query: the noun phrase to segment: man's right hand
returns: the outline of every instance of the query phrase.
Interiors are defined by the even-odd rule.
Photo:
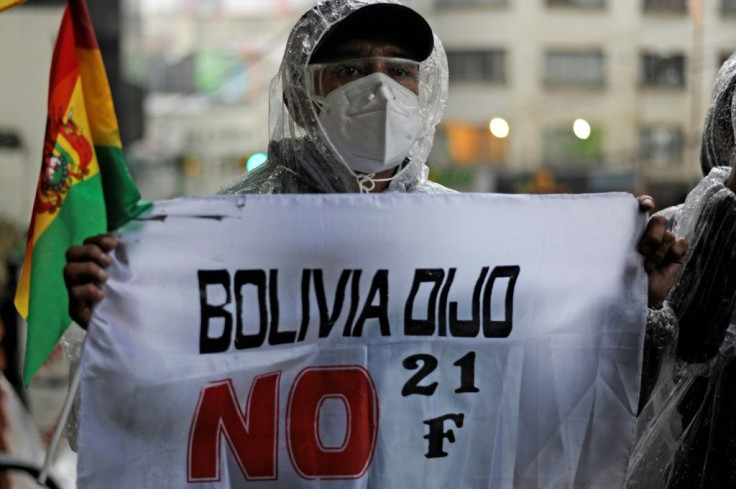
[[[660,309],[676,281],[678,272],[684,263],[688,248],[688,241],[683,238],[678,239],[672,232],[668,230],[667,220],[661,215],[655,215],[649,219],[644,234],[640,240],[638,250],[644,258],[644,265],[648,278],[648,307]],[[637,198],[641,212],[651,212],[655,209],[654,200],[649,196],[644,195]]]
[[[104,294],[100,286],[108,279],[108,274],[105,269],[112,264],[112,260],[108,253],[117,246],[117,240],[112,236],[105,234],[100,234],[86,239],[82,245],[70,247],[67,251],[66,256],[67,264],[64,269],[64,278],[69,298],[69,313],[72,319],[85,329],[88,325],[94,305],[104,298]]]

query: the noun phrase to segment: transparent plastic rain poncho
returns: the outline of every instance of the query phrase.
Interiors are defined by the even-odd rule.
[[[736,195],[724,185],[735,159],[736,99],[733,95],[736,84],[736,55],[732,55],[718,72],[711,102],[705,121],[701,153],[701,166],[706,176],[688,196],[684,204],[663,211],[676,235],[688,239],[690,246],[685,264],[663,310],[651,311],[646,340],[643,383],[635,445],[628,476],[628,488],[665,489],[736,488],[736,389],[736,319],[733,306],[736,301]]]
[[[271,82],[269,112],[270,137],[267,163],[243,176],[235,179],[218,191],[223,194],[252,193],[335,193],[360,191],[357,179],[348,169],[330,143],[318,119],[318,110],[310,93],[307,73],[309,60],[320,40],[330,28],[353,12],[367,5],[378,3],[400,3],[392,0],[335,0],[320,2],[301,17],[290,33],[283,59],[278,73]],[[435,35],[433,52],[421,65],[422,72],[431,74],[420,78],[434,80],[431,85],[424,84],[419,87],[422,126],[421,135],[411,149],[410,154],[391,181],[386,192],[401,192],[445,193],[450,190],[428,181],[429,170],[426,163],[433,141],[436,127],[442,116],[446,104],[448,87],[448,70],[445,52],[439,39]]]

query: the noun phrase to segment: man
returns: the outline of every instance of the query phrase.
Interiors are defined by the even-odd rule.
[[[734,233],[736,229],[736,174],[732,167],[736,161],[736,53],[722,65],[717,75],[703,130],[700,162],[704,177],[682,205],[663,211],[673,231],[691,242],[690,254],[668,299],[668,304],[648,326],[645,348],[644,396],[640,400],[641,412],[637,421],[637,432],[628,485],[631,489],[661,487],[676,489],[735,487],[736,431],[736,397],[731,392],[736,373],[736,318],[734,311],[736,288]]]
[[[391,0],[337,0],[321,2],[304,14],[291,31],[281,66],[271,85],[270,139],[267,163],[220,189],[223,194],[253,193],[419,192],[424,193],[447,193],[452,191],[428,180],[426,161],[432,145],[436,125],[440,122],[447,98],[448,70],[444,49],[426,21],[416,12]],[[81,326],[86,327],[94,305],[105,296],[98,285],[108,279],[105,269],[111,262],[108,252],[116,246],[115,238],[103,235],[94,237],[68,251],[65,278],[70,297],[70,315]],[[685,240],[678,240],[667,230],[665,218],[655,217],[649,223],[641,245],[650,279],[649,302],[654,308],[661,306],[673,282],[687,248]],[[652,211],[654,204],[650,197],[640,198],[641,210]]]

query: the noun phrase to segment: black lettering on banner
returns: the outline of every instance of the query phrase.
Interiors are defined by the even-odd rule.
[[[480,330],[480,297],[483,284],[488,272],[489,267],[483,267],[475,285],[472,300],[472,318],[468,320],[460,320],[457,316],[458,303],[454,301],[449,303],[449,313],[450,311],[449,323],[450,335],[454,337],[476,337]]]
[[[279,331],[280,307],[278,296],[278,270],[272,269],[269,272],[269,300],[271,320],[271,324],[268,335],[268,343],[271,345],[276,345],[290,343],[295,343],[296,331]]]
[[[309,285],[311,278],[311,269],[305,269],[302,271],[301,288],[302,318],[297,341],[301,342],[304,341],[308,328],[310,317]]]
[[[416,269],[410,293],[406,303],[404,315],[404,335],[428,336],[433,334],[435,330],[436,314],[436,301],[438,290],[444,279],[445,273],[443,269]],[[414,303],[421,284],[429,282],[434,284],[429,296],[426,319],[417,319],[413,317]]]
[[[360,278],[362,274],[362,270],[354,270],[351,287],[351,300],[349,313],[343,331],[343,336],[347,337],[351,336],[352,327],[360,298],[359,291]]]
[[[445,438],[451,443],[455,443],[455,435],[452,429],[445,429],[445,421],[452,421],[457,428],[462,428],[464,420],[464,414],[460,413],[454,414],[451,413],[435,418],[423,421],[429,428],[429,433],[422,438],[428,439],[428,450],[424,457],[429,458],[435,458],[446,457],[448,454],[442,450]]]
[[[447,301],[450,288],[454,280],[456,268],[449,268],[447,279],[443,287],[440,295],[439,312],[439,319],[438,332],[439,336],[447,336]]]
[[[314,282],[315,294],[319,311],[320,320],[319,331],[319,337],[323,338],[329,335],[341,312],[345,297],[345,290],[352,271],[350,270],[343,270],[338,281],[335,291],[335,295],[331,312],[328,310],[322,270],[316,268],[312,273]]]
[[[230,344],[232,332],[232,317],[230,313],[224,309],[226,305],[230,303],[231,299],[230,286],[230,276],[227,270],[198,270],[198,276],[200,303],[200,333],[199,348],[200,354],[215,353],[223,352],[227,350]],[[207,296],[207,285],[218,285],[222,286],[226,293],[226,299],[223,304],[215,305],[209,303]],[[222,318],[224,323],[222,335],[214,338],[210,336],[210,325],[213,318]]]
[[[414,354],[405,358],[402,363],[403,367],[410,371],[419,368],[419,361],[423,365],[421,369],[408,380],[402,388],[402,396],[406,397],[413,394],[424,395],[428,396],[433,395],[439,383],[435,382],[426,386],[419,385],[420,382],[434,371],[438,365],[438,361],[435,356],[427,354]],[[475,393],[480,391],[475,385],[475,361],[476,355],[474,351],[470,351],[452,364],[460,368],[460,387],[455,389],[455,393]]]
[[[405,358],[402,363],[403,367],[409,370],[414,370],[418,368],[421,361],[422,366],[404,385],[401,392],[402,396],[406,397],[413,394],[428,396],[433,395],[438,385],[438,381],[428,385],[420,385],[420,382],[430,374],[437,368],[438,362],[437,358],[428,354],[416,354]]]
[[[355,324],[352,334],[353,338],[362,336],[363,326],[366,320],[371,319],[378,319],[382,336],[391,336],[388,315],[388,300],[389,296],[388,283],[388,270],[383,269],[377,271],[373,278],[363,309]],[[372,304],[377,296],[379,300],[377,305]]]
[[[236,324],[235,347],[239,350],[258,347],[262,346],[266,337],[268,326],[268,312],[266,292],[266,275],[264,270],[239,270],[235,273],[234,282],[234,286],[236,302]],[[251,334],[243,334],[244,327],[243,314],[244,307],[243,294],[242,289],[247,285],[252,285],[256,287],[258,296],[259,328],[257,333]]]
[[[520,266],[500,266],[494,268],[489,278],[483,294],[483,333],[485,337],[493,337],[497,338],[506,337],[510,335],[512,329],[513,311],[513,296],[516,282],[520,273]],[[495,321],[491,320],[491,297],[494,284],[497,278],[509,278],[508,284],[505,297],[504,310],[504,319],[500,321]]]
[[[459,366],[461,370],[461,382],[459,388],[455,389],[455,393],[475,393],[480,391],[475,385],[475,352],[471,351],[452,364],[455,366]]]

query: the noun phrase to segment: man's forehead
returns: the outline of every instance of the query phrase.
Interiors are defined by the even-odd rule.
[[[354,39],[340,44],[336,46],[323,55],[324,61],[336,61],[359,58],[380,57],[410,58],[410,53],[389,41],[366,39]]]

